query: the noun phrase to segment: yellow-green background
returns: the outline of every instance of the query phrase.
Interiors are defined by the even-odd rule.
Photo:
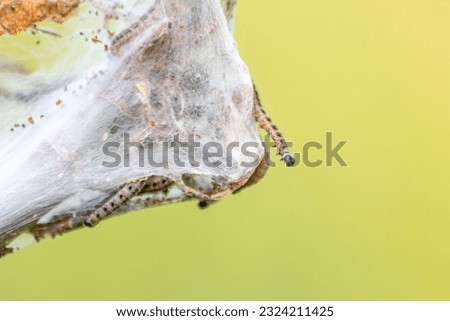
[[[326,131],[333,131],[335,141],[348,140],[341,154],[350,166],[309,168],[302,165],[288,169],[281,166],[271,169],[263,181],[242,193],[227,198],[205,211],[199,211],[193,202],[159,207],[106,221],[93,230],[75,232],[25,249],[0,261],[0,299],[151,300],[367,300],[407,300],[450,299],[450,165],[449,139],[450,128],[450,2],[446,0],[315,1],[309,0],[244,0],[239,5],[236,34],[241,53],[251,70],[267,109],[299,153],[303,144],[312,140],[324,143]],[[324,156],[319,151],[311,156]]]

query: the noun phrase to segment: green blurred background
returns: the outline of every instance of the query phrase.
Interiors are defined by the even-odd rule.
[[[325,143],[325,133],[331,130],[335,141],[348,140],[341,153],[349,166],[309,168],[301,164],[294,168],[285,168],[281,164],[271,169],[263,181],[242,193],[227,198],[205,211],[199,211],[194,202],[158,207],[106,221],[93,230],[83,230],[29,247],[0,261],[0,299],[83,300],[450,300],[450,210],[449,206],[450,150],[450,2],[446,0],[315,1],[293,0],[240,0],[235,34],[241,54],[249,66],[267,109],[289,140],[294,142],[293,151],[300,152],[304,144],[310,141]],[[322,150],[311,154],[312,158],[325,156]]]

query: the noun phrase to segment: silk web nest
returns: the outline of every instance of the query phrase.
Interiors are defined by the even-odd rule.
[[[105,1],[93,0],[81,4],[62,26],[51,23],[33,24],[27,31],[15,36],[5,35],[0,38],[0,127],[0,159],[2,171],[0,185],[0,256],[31,242],[86,225],[93,225],[107,215],[189,199],[198,199],[202,207],[256,181],[263,176],[267,168],[264,159],[266,153],[255,125],[255,119],[274,137],[278,136],[277,146],[288,166],[293,162],[281,137],[262,110],[255,111],[255,104],[260,105],[248,69],[241,59],[231,33],[236,1],[204,0]],[[30,237],[17,237],[24,233]]]

